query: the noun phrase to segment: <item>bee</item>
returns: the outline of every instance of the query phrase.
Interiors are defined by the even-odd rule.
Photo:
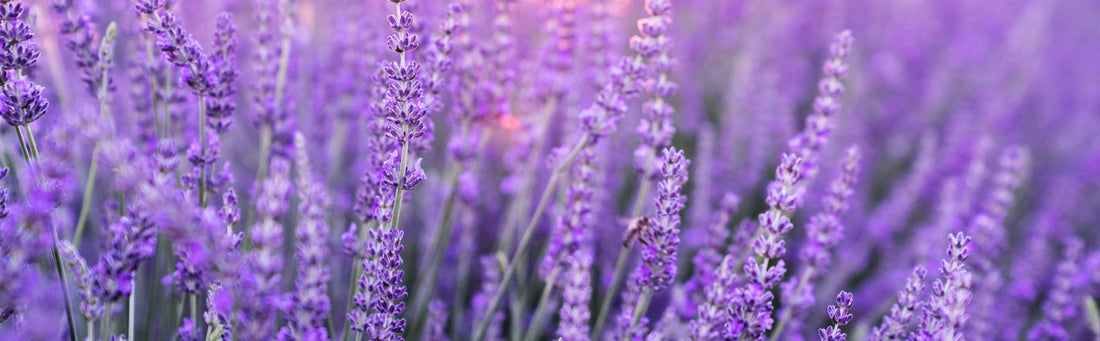
[[[649,245],[645,238],[640,238],[651,225],[651,221],[649,217],[645,216],[640,216],[626,222],[627,224],[627,228],[622,242],[624,247],[628,248],[636,241],[644,245]]]

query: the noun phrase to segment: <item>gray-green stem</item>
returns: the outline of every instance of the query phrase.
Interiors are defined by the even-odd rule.
[[[535,309],[530,328],[529,327],[523,339],[525,341],[534,341],[541,331],[545,312],[545,307],[548,301],[550,295],[557,283],[557,277],[560,272],[560,267],[556,267],[548,278]]]
[[[128,301],[129,306],[128,309],[128,317],[127,338],[133,338],[135,334],[135,324],[136,296],[138,287],[136,283],[138,279],[136,270],[132,274],[133,281],[135,282],[132,290],[129,296]]]
[[[78,247],[81,242],[85,224],[86,224],[91,204],[95,182],[95,178],[97,174],[98,157],[100,150],[100,146],[97,142],[94,147],[90,165],[86,180],[79,216],[76,227],[73,241],[74,247]]]
[[[526,252],[534,233],[535,228],[540,221],[544,211],[564,170],[568,168],[580,152],[591,140],[591,135],[584,134],[568,154],[554,170],[544,190],[539,203],[528,224],[513,256],[501,280],[500,288],[486,308],[486,316],[478,324],[475,330],[473,340],[480,341],[483,337],[487,329],[492,316],[502,300],[512,278],[516,274],[517,262]]]
[[[610,310],[611,304],[626,270],[630,253],[631,243],[624,247],[619,254],[612,279],[601,303],[595,324],[591,335],[592,339],[598,339],[606,323]],[[655,155],[651,152],[647,160],[645,174],[641,175],[639,179],[639,186],[635,197],[635,201],[633,205],[630,218],[638,217],[642,212],[645,200],[648,195],[650,181],[645,175],[652,171]]]
[[[109,336],[111,335],[111,305],[113,305],[109,302],[105,304],[103,323],[103,325],[100,331],[101,335],[101,340],[109,340]]]
[[[200,147],[202,158],[205,159],[207,148],[206,125],[207,118],[206,107],[206,95],[199,95],[199,131]],[[198,198],[200,207],[205,208],[207,204],[206,197],[207,175],[207,169],[209,166],[204,161],[200,167],[200,176],[198,186]]]
[[[56,245],[57,241],[56,230],[54,233],[54,246],[52,251],[54,260],[55,269],[57,273],[64,300],[63,300],[65,308],[67,324],[69,331],[70,341],[76,341],[76,329],[69,295],[67,285],[68,282],[64,271],[61,266],[61,259]]]
[[[653,295],[653,290],[647,287],[643,291],[637,303],[634,311],[633,316],[629,329],[633,329],[640,321],[645,314],[646,310],[647,310]]]
[[[606,291],[597,316],[591,337],[593,339],[598,339],[606,322],[610,309],[611,304],[616,292],[619,282],[625,270],[630,250],[630,245],[621,249],[617,262],[611,283],[609,285],[608,291]]]
[[[456,191],[460,170],[454,170],[448,177],[448,184],[449,192],[442,211],[432,248],[428,256],[428,264],[423,276],[419,276],[418,283],[413,302],[411,318],[413,319],[413,332],[421,330],[414,327],[420,325],[424,310],[432,294],[438,266],[442,259],[451,238],[450,237],[453,226],[451,219],[456,197]]]
[[[538,157],[531,157],[523,167],[526,176],[518,194],[509,209],[504,226],[504,233],[498,244],[497,249],[504,252],[508,252],[511,248],[514,237],[515,231],[521,217],[526,216],[529,205],[531,192],[535,185],[535,178],[538,174],[537,170],[541,163],[542,159]],[[547,136],[549,129],[549,121],[557,104],[556,98],[553,98],[544,105],[541,115],[542,119],[539,123],[541,128],[541,136]],[[547,139],[543,138],[535,139],[534,144],[531,149],[531,153],[538,153],[542,150]]]
[[[784,330],[789,321],[792,317],[794,308],[784,309],[777,323],[769,340],[776,341],[781,337]],[[793,293],[801,293],[806,285],[807,285],[810,278],[813,275],[815,268],[811,266],[807,266],[803,271],[799,279],[799,281]]]

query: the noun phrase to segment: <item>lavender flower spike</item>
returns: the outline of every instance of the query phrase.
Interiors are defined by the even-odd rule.
[[[37,45],[30,41],[34,36],[30,25],[21,19],[24,12],[24,4],[19,1],[5,0],[0,2],[0,40],[3,44],[0,53],[0,88],[2,92],[2,107],[0,107],[0,115],[10,126],[17,127],[27,125],[41,118],[45,113],[49,103],[43,93],[44,88],[33,83],[25,74],[35,65],[40,54]]]
[[[825,328],[819,329],[819,336],[821,341],[845,341],[847,336],[840,328],[846,325],[852,320],[853,316],[849,311],[853,302],[853,296],[850,292],[841,291],[836,298],[836,305],[830,305],[828,308],[828,315],[835,324]]]
[[[874,328],[870,336],[870,340],[874,341],[887,340],[899,340],[904,339],[907,334],[907,329],[911,321],[925,287],[924,281],[927,275],[927,271],[923,267],[917,266],[907,280],[905,288],[898,293],[897,303],[891,307],[890,313],[885,317],[881,325]]]
[[[652,173],[651,162],[655,157],[658,150],[670,144],[675,131],[672,118],[674,110],[668,101],[678,87],[671,79],[670,72],[676,61],[668,54],[671,45],[667,34],[671,25],[671,0],[646,0],[646,9],[650,16],[637,21],[640,35],[633,36],[630,41],[631,49],[647,63],[650,78],[643,83],[644,87],[651,96],[650,100],[645,102],[642,107],[643,115],[636,130],[643,144],[634,152],[637,169],[645,177],[653,177],[657,175]]]
[[[711,340],[722,339],[722,330],[730,321],[731,317],[727,309],[733,302],[734,297],[731,289],[736,287],[736,265],[739,261],[732,255],[726,255],[715,271],[715,279],[706,287],[706,302],[699,310],[697,318],[689,323],[689,327],[693,340]]]
[[[1074,316],[1080,308],[1075,301],[1077,296],[1073,295],[1074,278],[1080,271],[1080,260],[1083,246],[1083,242],[1078,239],[1070,239],[1065,244],[1065,249],[1062,261],[1058,264],[1055,274],[1053,287],[1047,299],[1043,304],[1040,321],[1028,332],[1028,339],[1037,340],[1071,340],[1071,330],[1067,329],[1068,320]]]
[[[841,79],[848,73],[847,59],[851,51],[853,37],[850,31],[846,30],[837,35],[829,48],[830,55],[823,67],[824,78],[818,83],[818,96],[813,103],[814,113],[806,118],[805,130],[789,142],[790,147],[803,159],[803,171],[807,180],[812,179],[818,171],[818,155],[826,144],[833,129],[831,119],[841,110],[840,97],[845,89]]]
[[[445,329],[447,318],[447,312],[445,304],[438,299],[430,301],[429,305],[428,330],[427,340],[444,341],[448,341],[447,337],[445,333]]]
[[[961,336],[962,330],[968,318],[966,311],[972,301],[970,289],[973,281],[972,276],[965,267],[965,263],[970,253],[969,246],[971,241],[970,237],[960,232],[949,236],[950,241],[946,258],[942,260],[940,271],[943,278],[935,281],[932,287],[932,294],[922,317],[920,329],[915,337],[920,340],[954,340]]]
[[[653,226],[645,230],[640,237],[645,246],[642,251],[642,259],[646,266],[641,269],[644,283],[650,290],[655,291],[663,290],[669,286],[677,273],[677,258],[681,219],[679,215],[685,204],[687,198],[681,194],[681,186],[688,181],[688,168],[690,161],[686,159],[682,150],[676,150],[673,146],[664,150],[660,161],[659,168],[662,178],[658,183],[658,196],[656,200],[656,213]]]
[[[559,313],[561,321],[557,332],[560,340],[569,341],[584,341],[589,339],[589,320],[591,316],[589,305],[593,290],[590,276],[590,270],[593,260],[589,250],[581,248],[573,252],[567,259],[568,267],[565,273],[562,296],[563,303]]]
[[[300,203],[301,217],[299,225],[295,230],[296,244],[296,256],[298,268],[292,305],[287,315],[289,324],[279,332],[279,340],[308,340],[312,337],[328,338],[327,331],[324,325],[330,305],[326,290],[330,277],[330,271],[326,262],[327,252],[326,244],[328,227],[325,221],[325,213],[328,206],[328,199],[323,186],[315,181],[311,172],[305,137],[299,133],[295,135],[296,155],[296,163],[298,178],[297,185]]]
[[[250,236],[253,246],[248,262],[241,280],[241,289],[249,294],[250,299],[243,300],[240,333],[243,340],[269,340],[274,333],[276,312],[272,304],[277,297],[283,264],[281,247],[283,239],[283,228],[278,219],[285,214],[287,209],[287,196],[291,186],[289,178],[290,164],[287,159],[277,156],[271,158],[271,176],[263,181],[256,204],[256,211],[261,220],[251,228]]]
[[[235,35],[237,28],[232,22],[232,16],[226,12],[218,14],[214,43],[214,52],[211,57],[214,71],[218,80],[210,95],[207,105],[207,126],[219,134],[227,133],[232,124],[232,115],[236,110],[235,96],[237,91],[235,81],[238,75],[236,61],[237,40]]]
[[[765,333],[772,328],[774,321],[772,317],[774,295],[771,291],[787,271],[783,257],[786,253],[784,236],[794,228],[786,214],[794,211],[799,195],[796,186],[802,175],[802,159],[795,154],[783,154],[781,162],[776,171],[776,180],[769,185],[766,201],[770,209],[757,217],[762,230],[752,244],[752,249],[756,256],[748,258],[744,266],[744,273],[749,283],[735,290],[735,300],[731,309],[734,320],[726,331],[726,337],[744,337],[754,340],[763,339]],[[771,265],[772,260],[776,261],[775,266]]]

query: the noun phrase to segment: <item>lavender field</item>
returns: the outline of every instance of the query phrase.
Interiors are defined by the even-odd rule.
[[[1096,0],[848,0],[0,0],[0,278],[0,340],[120,341],[401,340],[1100,340],[1100,8]]]

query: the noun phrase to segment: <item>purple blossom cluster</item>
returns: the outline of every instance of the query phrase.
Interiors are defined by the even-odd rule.
[[[579,0],[202,1],[136,0],[129,2],[0,0],[0,336],[0,340],[296,340],[300,341],[493,340],[1083,340],[1100,338],[1100,235],[1097,231],[1100,179],[1100,69],[1094,59],[1100,52],[1100,5],[1090,0],[875,1]]]

